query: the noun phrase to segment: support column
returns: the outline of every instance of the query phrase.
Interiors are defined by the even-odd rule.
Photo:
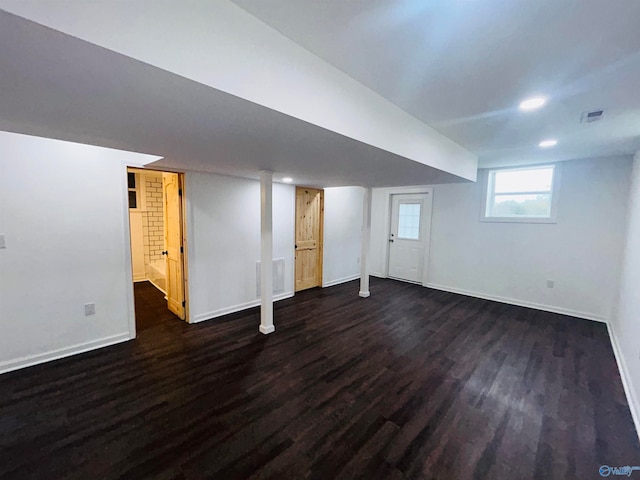
[[[360,263],[361,263],[361,273],[359,297],[366,298],[370,296],[369,285],[369,273],[368,260],[370,243],[371,227],[371,215],[372,193],[372,189],[368,187],[364,189],[363,204],[363,212],[362,235]]]
[[[268,171],[262,171],[260,174],[261,198],[261,305],[261,321],[259,329],[261,333],[268,334],[275,331],[273,320],[273,225],[272,198],[272,181],[273,173]]]

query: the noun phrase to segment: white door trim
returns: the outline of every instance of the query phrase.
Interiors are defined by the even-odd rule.
[[[391,223],[392,195],[397,194],[427,194],[431,196],[431,202],[428,202],[424,212],[425,241],[426,241],[423,264],[423,268],[421,285],[426,287],[428,282],[430,249],[431,243],[430,239],[431,235],[432,212],[433,204],[433,187],[416,186],[418,187],[406,187],[384,188],[380,189],[384,196],[384,204],[386,207],[383,211],[384,238],[383,247],[383,268],[384,278],[388,277],[389,267],[389,244],[388,240],[390,236]]]
[[[124,180],[121,184],[122,192],[122,200],[124,224],[124,245],[126,269],[125,276],[125,283],[127,290],[128,316],[129,330],[129,339],[135,339],[137,335],[136,325],[135,310],[133,266],[131,242],[130,213],[129,207],[127,174],[129,169],[143,170],[142,166],[123,164],[124,176]],[[190,229],[192,224],[187,214],[192,214],[186,195],[187,190],[186,185],[186,180],[187,176],[184,172],[168,170],[159,170],[149,169],[147,171],[161,173],[175,173],[179,175],[181,179],[182,197],[181,196],[183,248],[184,249],[183,260],[183,274],[185,309],[185,322],[192,323],[190,320],[188,289],[188,240],[193,233]]]

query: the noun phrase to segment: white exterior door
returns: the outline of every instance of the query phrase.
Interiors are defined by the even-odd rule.
[[[430,217],[427,212],[431,212],[431,195],[425,193],[421,194],[392,194],[391,209],[391,220],[389,242],[388,276],[393,278],[412,282],[421,283],[423,278],[425,253],[428,243]]]

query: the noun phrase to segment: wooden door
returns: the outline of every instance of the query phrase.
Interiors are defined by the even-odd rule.
[[[389,245],[388,270],[388,276],[393,278],[421,284],[423,276],[425,248],[428,242],[427,236],[430,229],[426,224],[429,220],[427,214],[431,209],[429,203],[431,199],[428,194],[401,194],[392,196],[392,206]]]
[[[165,244],[166,266],[166,292],[168,309],[184,320],[185,316],[183,266],[182,204],[181,199],[182,194],[179,175],[174,173],[163,173],[164,213]]]
[[[297,187],[296,192],[295,253],[295,291],[321,286],[322,282],[323,221],[324,199],[322,190],[302,187]]]

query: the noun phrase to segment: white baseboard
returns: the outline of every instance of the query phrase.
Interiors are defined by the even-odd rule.
[[[357,274],[349,276],[327,282],[323,282],[322,288],[323,287],[324,288],[333,286],[351,281],[358,279],[360,279],[360,274]]]
[[[586,312],[579,311],[570,309],[520,300],[511,298],[503,297],[487,294],[441,285],[431,283],[427,283],[426,287],[434,289],[493,301],[545,311],[604,323],[608,323],[606,318]]]
[[[639,440],[640,440],[640,399],[637,398],[631,380],[625,358],[620,349],[614,327],[610,324],[607,325],[612,346],[620,374],[623,386]]]
[[[120,334],[106,337],[96,340],[75,345],[39,354],[28,355],[14,360],[5,361],[0,363],[0,374],[55,360],[67,357],[108,346],[127,341],[131,339],[130,332]]]
[[[275,326],[272,325],[267,327],[260,325],[259,327],[259,331],[266,335],[275,332]]]
[[[260,305],[260,299],[257,299],[250,302],[243,303],[201,314],[195,315],[190,323],[197,323],[233,313],[258,306]],[[294,292],[286,292],[274,296],[274,302],[285,299],[290,298],[294,296]]]
[[[161,288],[156,282],[150,279],[147,280],[152,284],[152,285],[166,296],[166,293],[165,289]]]
[[[133,282],[135,283],[145,281],[147,280],[146,275],[142,274],[143,275],[134,275],[133,278]]]

